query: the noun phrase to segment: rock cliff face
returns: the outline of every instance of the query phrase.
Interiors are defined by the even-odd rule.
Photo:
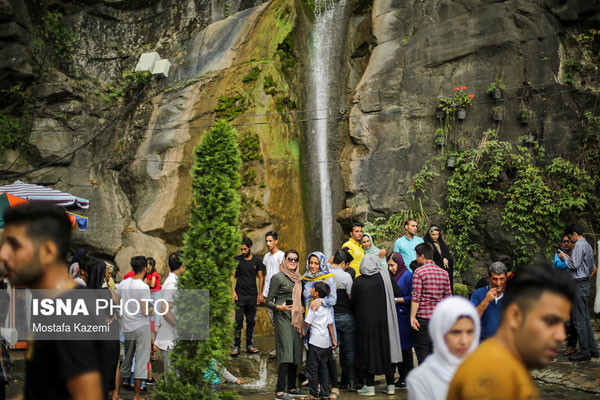
[[[565,81],[565,72],[569,50],[578,32],[598,24],[598,2],[534,1],[523,2],[501,1],[416,1],[402,2],[374,0],[371,15],[373,39],[356,40],[361,31],[354,36],[355,53],[374,44],[367,66],[353,90],[346,142],[340,160],[366,159],[363,163],[341,163],[346,201],[338,215],[338,222],[345,224],[354,219],[364,220],[399,212],[415,205],[409,194],[412,178],[428,160],[440,154],[433,141],[435,129],[440,126],[434,115],[439,96],[452,96],[455,87],[465,85],[474,98],[466,120],[452,125],[450,150],[458,151],[474,146],[486,129],[496,129],[501,140],[517,143],[520,136],[532,131],[538,134],[549,155],[572,158],[572,151],[581,146],[581,125],[582,111],[598,93],[597,83],[588,82],[587,90],[574,94]],[[501,225],[500,215],[491,206],[483,211],[472,236],[484,249],[477,257],[479,266],[485,265],[501,253],[510,254],[514,240]],[[444,207],[445,183],[451,171],[432,166],[440,174],[427,189],[431,200],[425,202],[425,209],[436,223],[444,224],[444,216],[437,213]],[[494,118],[495,102],[486,93],[489,84],[495,81],[497,74],[502,76],[506,87],[502,104],[502,122]],[[519,120],[519,110],[525,101],[534,116],[526,125]]]
[[[27,103],[31,109],[28,153],[13,146],[2,153],[0,170],[28,172],[24,179],[68,191],[91,200],[89,231],[76,233],[76,245],[88,247],[93,254],[115,259],[124,274],[130,257],[139,253],[153,256],[164,273],[166,253],[180,246],[191,200],[190,177],[194,146],[216,118],[229,118],[238,130],[244,162],[242,196],[243,225],[255,243],[254,253],[263,253],[264,232],[278,230],[282,248],[295,247],[303,253],[320,247],[319,222],[311,217],[318,186],[310,172],[311,135],[301,111],[311,109],[312,99],[307,97],[307,70],[313,13],[310,2],[285,0],[265,2],[204,0],[170,1],[101,0],[56,1],[42,9],[34,1],[0,0],[0,88],[6,94],[3,107]],[[343,29],[348,35],[331,78],[335,96],[330,136],[329,158],[336,159],[333,205],[337,217],[334,244],[343,242],[341,227],[352,221],[384,216],[412,206],[407,188],[426,160],[440,154],[433,141],[438,122],[433,115],[440,95],[451,95],[455,86],[464,84],[475,97],[466,120],[454,126],[452,144],[458,150],[476,142],[487,128],[496,128],[501,139],[514,142],[530,130],[541,132],[548,154],[567,154],[581,145],[578,133],[582,107],[597,97],[597,82],[576,83],[583,91],[575,96],[564,84],[575,35],[600,24],[598,1],[508,1],[444,0],[406,1],[376,0],[372,3],[357,2]],[[36,41],[43,37],[44,11],[59,11],[66,16],[59,25],[75,33],[68,62],[58,63],[36,56]],[[126,83],[140,53],[153,50],[174,63],[168,78],[153,78],[144,88]],[[511,239],[491,209],[479,223],[478,238],[485,247],[482,263],[511,247]],[[499,73],[506,84],[502,122],[493,120],[493,103],[484,92]],[[425,209],[434,216],[443,202],[448,171],[442,170],[431,186]],[[524,87],[533,118],[526,126],[517,119]],[[27,87],[26,101],[16,99],[15,93]]]

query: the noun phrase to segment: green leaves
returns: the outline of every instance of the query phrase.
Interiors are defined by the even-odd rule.
[[[241,240],[239,223],[240,201],[237,189],[240,187],[240,177],[238,171],[241,164],[240,154],[237,143],[237,133],[227,121],[219,120],[195,148],[195,164],[192,170],[192,186],[193,200],[190,212],[189,227],[184,236],[183,254],[186,270],[179,280],[179,287],[185,289],[206,289],[210,291],[210,338],[205,341],[186,341],[178,342],[172,357],[172,372],[167,375],[167,383],[160,384],[157,391],[156,399],[172,400],[197,399],[212,399],[223,398],[220,394],[211,391],[204,374],[215,359],[220,363],[225,364],[232,339],[233,324],[231,316],[233,312],[233,302],[230,278],[236,266],[234,259]]]
[[[583,170],[569,161],[559,157],[552,160],[548,166],[539,165],[536,157],[525,147],[513,146],[509,143],[490,139],[482,148],[462,152],[458,160],[457,166],[448,183],[448,190],[446,198],[447,231],[454,243],[458,268],[464,268],[471,265],[473,251],[478,250],[478,245],[471,240],[471,232],[474,228],[483,206],[495,204],[500,205],[502,212],[502,226],[512,234],[515,240],[513,255],[516,265],[526,265],[531,257],[540,251],[540,244],[546,253],[552,251],[552,244],[558,242],[566,219],[572,213],[583,211],[589,203],[595,180]],[[511,178],[506,174],[510,172]]]

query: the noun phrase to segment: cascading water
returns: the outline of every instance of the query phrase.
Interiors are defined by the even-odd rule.
[[[316,111],[313,115],[314,119],[311,131],[313,138],[313,144],[316,148],[316,160],[318,167],[318,174],[321,220],[322,244],[324,253],[328,256],[333,254],[333,227],[334,221],[330,177],[329,150],[328,132],[330,128],[331,115],[337,114],[332,108],[330,101],[332,84],[331,77],[340,73],[339,69],[335,71],[335,61],[342,52],[345,29],[345,11],[347,4],[347,0],[316,0],[315,5],[315,22],[312,37],[312,45],[311,86],[309,96]]]

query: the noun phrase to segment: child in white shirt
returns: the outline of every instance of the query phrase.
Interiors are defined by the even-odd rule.
[[[328,355],[331,350],[337,348],[333,327],[333,320],[331,308],[327,306],[321,306],[316,311],[309,307],[305,320],[305,323],[308,329],[309,341],[308,339],[309,347],[306,365],[307,372],[309,379],[309,392],[312,399],[329,398],[329,389]],[[310,295],[313,300],[319,298],[325,298],[329,293],[329,286],[323,282],[316,282],[310,291]],[[319,385],[320,384],[321,391],[319,394]]]

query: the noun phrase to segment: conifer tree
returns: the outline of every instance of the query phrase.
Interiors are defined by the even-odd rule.
[[[238,192],[240,185],[239,169],[242,164],[237,142],[237,133],[227,121],[219,120],[195,148],[195,163],[191,173],[193,177],[192,187],[193,198],[190,210],[189,226],[184,236],[183,259],[186,269],[178,284],[180,289],[207,289],[211,292],[209,297],[210,315],[210,335],[207,341],[178,341],[171,357],[171,370],[165,383],[159,385],[156,398],[174,400],[231,398],[231,394],[218,394],[211,391],[204,373],[214,362],[225,363],[232,338],[233,324],[232,317],[234,304],[232,294],[230,277],[236,266],[233,257],[237,254],[241,239],[239,223],[240,203]]]

